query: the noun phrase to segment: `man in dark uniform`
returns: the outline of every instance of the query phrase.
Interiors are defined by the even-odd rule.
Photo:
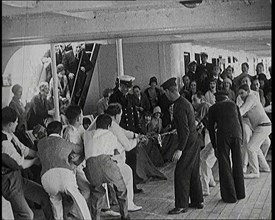
[[[169,100],[174,103],[173,111],[173,115],[178,136],[178,146],[176,151],[173,156],[173,161],[177,161],[174,176],[175,198],[175,208],[169,211],[168,214],[177,214],[187,212],[188,207],[200,208],[199,209],[203,208],[203,200],[202,189],[199,172],[200,160],[199,156],[200,150],[198,139],[198,135],[196,129],[195,120],[195,116],[193,108],[191,103],[185,98],[181,96],[178,91],[178,87],[176,83],[176,78],[171,78],[163,83],[161,87],[163,87],[165,94]],[[188,206],[190,195],[191,202]]]
[[[133,82],[135,78],[131,76],[125,75],[121,75],[123,76],[118,76],[119,84],[119,85],[118,89],[114,91],[114,93],[110,96],[109,100],[109,104],[112,103],[120,103],[122,107],[122,114],[120,124],[121,127],[127,130],[129,130],[136,133],[141,133],[141,129],[139,123],[138,113],[134,102],[133,97],[129,92],[132,86],[132,82]],[[136,171],[136,148],[133,149],[133,150],[126,152],[126,163],[132,168],[133,172],[133,181],[134,193],[138,193],[142,191],[141,189],[137,189],[136,184],[136,180],[137,176]]]
[[[92,69],[92,63],[89,58],[89,56],[85,51],[82,44],[78,42],[79,43],[73,43],[72,46],[73,49],[65,53],[62,60],[62,64],[63,64],[66,71],[66,75],[68,79],[69,84],[69,88],[73,102],[77,104],[77,103],[79,99],[86,79],[86,75],[88,71]],[[80,60],[81,60],[77,81],[76,81],[74,94],[72,94],[73,87],[75,80]]]
[[[243,132],[242,125],[241,115],[240,114],[239,109],[235,103],[229,100],[227,92],[223,91],[218,91],[220,92],[215,93],[216,99],[216,103],[209,108],[208,116],[209,118],[209,133],[212,145],[215,151],[215,154],[218,160],[219,168],[220,185],[221,195],[223,201],[229,203],[234,203],[241,199],[245,198],[245,192],[244,179],[242,167],[241,146]],[[232,156],[232,167],[230,160],[230,151]],[[214,131],[217,129],[217,132]]]

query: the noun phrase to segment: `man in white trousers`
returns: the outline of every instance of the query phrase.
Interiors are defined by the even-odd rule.
[[[204,135],[204,141],[205,147],[201,150],[200,155],[200,166],[201,182],[203,194],[203,196],[207,196],[211,194],[210,193],[209,186],[213,186],[212,187],[216,185],[216,183],[213,176],[212,170],[211,170],[215,163],[216,163],[217,159],[215,155],[214,150],[211,143],[208,128],[208,111],[211,105],[207,102],[203,101],[203,95],[200,93],[202,92],[198,92],[192,96],[192,104],[195,110],[195,118],[197,126],[198,127],[204,127],[205,134]]]
[[[85,220],[87,219],[91,219],[91,217],[89,209],[85,199],[80,192],[77,184],[75,170],[78,164],[82,162],[84,158],[84,156],[77,161],[73,161],[74,155],[79,154],[79,146],[68,142],[61,137],[62,125],[59,121],[54,121],[49,123],[46,130],[48,135],[49,136],[45,137],[38,142],[38,155],[40,159],[42,168],[41,173],[41,181],[42,185],[46,192],[50,195],[50,199],[53,211],[54,217],[57,220],[63,219],[62,193],[69,195],[73,199],[74,203],[74,210],[78,210],[72,214],[77,218]]]
[[[271,122],[264,109],[260,101],[252,94],[250,94],[250,90],[248,86],[244,84],[239,87],[239,94],[242,99],[244,103],[240,106],[240,110],[241,116],[248,118],[253,130],[252,135],[247,145],[248,159],[250,167],[250,172],[244,174],[244,178],[259,178],[260,174],[260,171],[265,172],[270,172],[270,168],[265,158],[271,143],[269,136],[271,132]]]

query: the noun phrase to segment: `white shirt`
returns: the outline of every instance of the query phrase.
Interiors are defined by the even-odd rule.
[[[260,101],[255,95],[251,94],[249,94],[246,99],[244,103],[240,106],[240,112],[241,116],[245,115],[245,113],[248,117],[253,129],[254,129],[259,125],[263,123],[267,123],[271,122],[264,109]]]
[[[75,127],[71,125],[67,125],[63,130],[63,138],[68,141],[75,144],[80,146],[83,150],[83,137],[85,130],[83,126],[82,125],[78,128]]]
[[[98,130],[86,131],[84,134],[84,146],[85,158],[86,160],[91,157],[95,157],[101,155],[114,155],[115,148],[116,149],[118,149],[118,141],[117,139],[112,132],[106,129],[96,129]]]
[[[135,147],[136,147],[137,143],[138,143],[136,138],[134,139],[133,140],[134,132],[123,129],[123,128],[113,120],[111,125],[109,129],[116,137],[118,141],[118,143],[117,150],[118,150],[120,154],[119,156],[117,155],[115,156],[115,160],[120,161],[125,161],[126,157],[125,156],[125,151],[129,151]],[[88,129],[89,130],[95,130],[96,125],[95,124],[96,119],[94,121],[90,126]]]
[[[2,130],[2,133],[6,134],[8,140],[6,140],[2,141],[2,153],[6,154],[16,161],[19,166],[22,166],[23,164],[24,159],[29,153],[29,148],[27,147],[19,141],[17,137],[13,134],[7,133],[7,132]],[[11,141],[13,138],[14,140],[20,149],[22,154],[22,156],[18,153]]]

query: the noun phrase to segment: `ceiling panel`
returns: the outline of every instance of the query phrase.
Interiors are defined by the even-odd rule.
[[[236,51],[242,50],[261,56],[271,56],[271,11],[271,0],[214,0],[192,1],[202,3],[196,3],[193,8],[187,7],[176,0],[159,0],[113,1],[37,1],[2,1],[2,44],[5,46],[23,44],[31,44],[78,40],[94,40],[107,39],[112,43],[112,39],[123,38],[125,43],[149,42],[187,42],[195,44],[209,46]],[[182,2],[192,2],[187,0]]]

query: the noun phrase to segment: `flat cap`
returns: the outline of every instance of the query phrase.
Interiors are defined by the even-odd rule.
[[[168,89],[173,86],[176,86],[177,85],[176,81],[176,77],[173,77],[169,79],[162,84],[161,87],[163,87],[164,90]]]
[[[123,84],[129,87],[132,87],[132,83],[135,79],[135,77],[127,75],[120,75],[122,76],[118,76],[118,81],[119,79],[120,84]]]
[[[214,97],[219,97],[224,96],[222,97],[228,96],[228,92],[224,90],[219,90],[221,91],[217,91],[214,95],[216,96]]]

